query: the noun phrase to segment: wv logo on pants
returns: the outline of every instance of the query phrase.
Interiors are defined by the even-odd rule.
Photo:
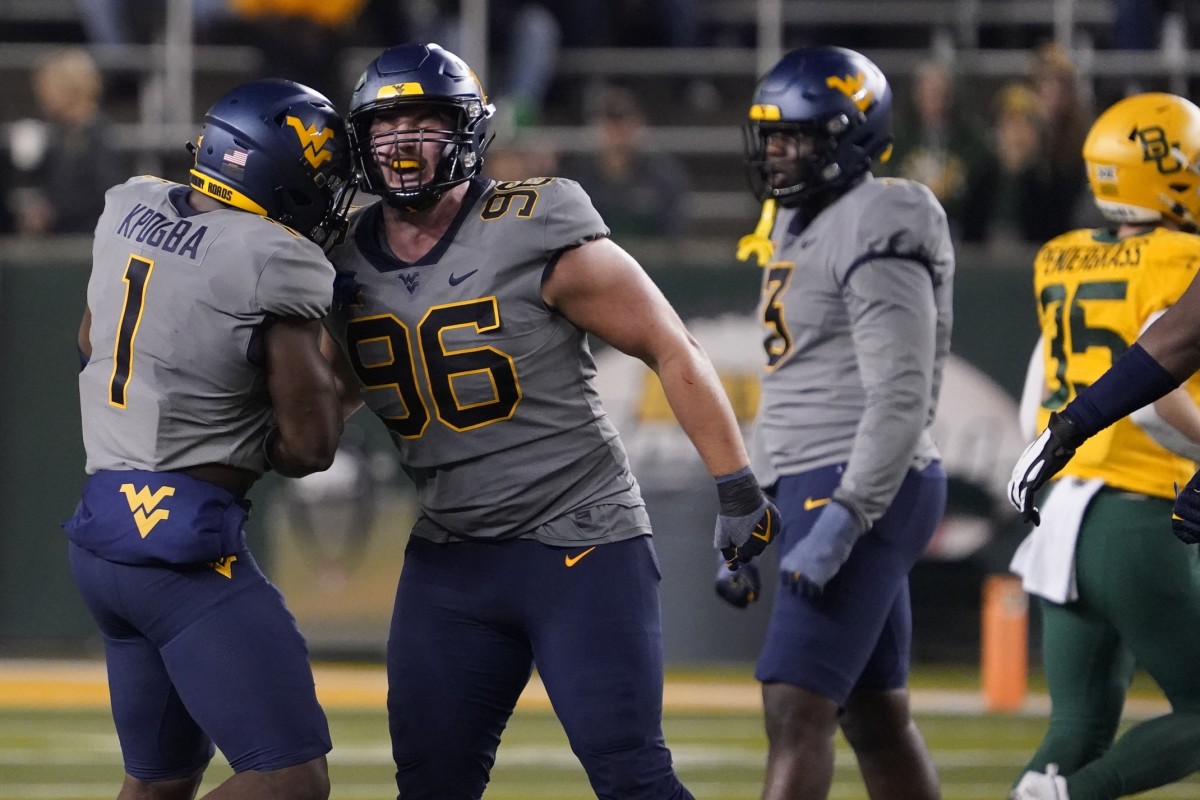
[[[120,486],[120,490],[125,496],[141,536],[144,539],[158,523],[169,518],[169,510],[165,508],[158,508],[159,503],[166,497],[174,496],[175,487],[164,486],[153,492],[145,486],[135,491],[133,484],[127,483]]]

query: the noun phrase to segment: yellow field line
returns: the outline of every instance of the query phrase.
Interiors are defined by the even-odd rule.
[[[107,708],[109,701],[104,664],[100,661],[0,660],[0,708]],[[352,709],[383,709],[386,701],[386,676],[382,667],[333,664],[318,664],[314,668],[318,696],[325,707]],[[748,675],[745,681],[690,681],[668,682],[664,699],[666,706],[702,710],[740,710],[757,708],[760,701],[758,685]],[[543,710],[551,707],[543,685],[535,674],[520,699],[518,707]]]
[[[0,708],[88,708],[107,709],[109,700],[103,661],[9,660],[0,659]],[[669,711],[744,712],[761,708],[760,688],[748,668],[744,677],[723,677],[719,679],[668,676],[664,692],[664,708]],[[386,702],[386,676],[382,665],[316,664],[314,670],[318,697],[325,707],[331,709],[384,709]],[[961,713],[984,713],[981,692],[969,690],[914,689],[912,703],[917,711]],[[1127,716],[1144,717],[1164,713],[1168,707],[1160,697],[1129,697],[1125,708]],[[551,707],[542,683],[535,675],[520,698],[518,709],[547,710]],[[1046,695],[1030,693],[1019,713],[1046,714],[1049,704]]]

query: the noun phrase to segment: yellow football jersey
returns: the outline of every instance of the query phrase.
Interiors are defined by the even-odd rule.
[[[1200,265],[1200,237],[1160,228],[1119,241],[1103,230],[1078,230],[1062,235],[1040,248],[1034,264],[1034,291],[1044,343],[1043,353],[1045,392],[1039,411],[1038,429],[1046,426],[1050,411],[1062,409],[1081,390],[1099,378],[1136,339],[1148,319],[1173,304],[1189,284]],[[1198,465],[1163,448],[1127,417],[1089,439],[1061,473],[1086,479],[1099,478],[1117,489],[1173,499],[1176,485],[1185,485]],[[1200,399],[1200,382],[1195,377],[1186,384],[1194,399]]]

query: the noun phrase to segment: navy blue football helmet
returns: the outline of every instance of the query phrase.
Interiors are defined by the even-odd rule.
[[[197,143],[190,147],[196,157],[191,173],[192,188],[229,205],[274,219],[321,245],[332,243],[343,234],[353,183],[349,140],[345,125],[329,99],[302,84],[280,79],[265,79],[242,84],[218,99],[206,113]]]
[[[353,92],[348,119],[352,144],[357,164],[359,185],[363,190],[383,197],[389,205],[404,210],[417,210],[431,206],[450,188],[474,177],[482,169],[484,152],[489,144],[488,124],[495,112],[474,72],[461,58],[433,43],[410,43],[389,48],[366,67]],[[381,168],[380,159],[399,170],[397,149],[435,140],[443,145],[432,179],[402,178],[400,187],[390,185]],[[375,118],[418,106],[435,110],[449,121],[448,127],[436,129],[390,130],[373,136],[370,129]]]
[[[871,60],[850,49],[825,46],[797,49],[786,54],[758,83],[745,129],[746,164],[753,191],[760,200],[774,198],[781,206],[790,207],[838,196],[875,161],[889,158],[892,141],[891,117],[892,93],[885,76]],[[768,156],[768,142],[774,134],[790,135],[805,140],[796,158],[787,164]]]

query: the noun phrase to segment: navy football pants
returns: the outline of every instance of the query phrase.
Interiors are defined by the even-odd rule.
[[[888,690],[906,685],[909,666],[911,639],[911,613],[907,577],[942,519],[946,498],[946,477],[940,462],[934,462],[921,471],[909,470],[889,509],[854,546],[850,556],[819,597],[809,598],[780,586],[755,675],[762,682],[782,682],[806,688],[844,705],[852,689]],[[774,490],[783,521],[780,554],[806,535],[840,481],[841,467],[833,466],[780,478]]]
[[[306,644],[277,589],[267,581],[247,549],[230,558],[224,573],[207,564],[164,566],[118,564],[101,558],[72,543],[69,556],[76,583],[103,636],[113,713],[127,774],[148,782],[188,777],[209,763],[215,742],[236,772],[250,770],[268,771],[301,764],[331,751],[327,721],[316,697]]]
[[[689,800],[692,796],[677,780],[661,729],[663,660],[656,557],[649,536],[594,547],[555,548],[530,540],[436,544],[414,537],[409,543],[399,584],[388,647],[389,715],[399,794],[403,800],[475,800],[484,792],[502,732],[535,663],[557,714],[597,796],[606,800]]]

